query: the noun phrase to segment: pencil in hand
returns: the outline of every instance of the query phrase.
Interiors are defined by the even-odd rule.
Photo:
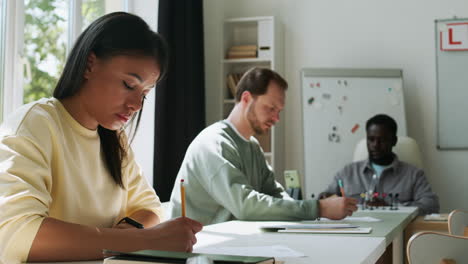
[[[181,209],[182,217],[186,217],[185,200],[185,192],[184,179],[181,179],[180,185],[181,201]]]
[[[342,197],[346,197],[345,194],[342,180],[340,179],[339,178],[338,183],[341,193]]]

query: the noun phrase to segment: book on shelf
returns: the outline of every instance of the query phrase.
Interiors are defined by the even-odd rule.
[[[257,58],[257,55],[229,55],[225,58],[230,59],[242,59]]]
[[[228,74],[227,79],[227,85],[229,93],[229,98],[234,98],[236,94],[236,90],[237,82],[235,80],[234,74]]]
[[[257,52],[255,51],[234,51],[230,50],[229,52],[228,50],[228,56],[256,56],[257,54]]]
[[[122,264],[159,263],[164,264],[181,263],[185,263],[188,258],[199,256],[205,256],[214,261],[214,264],[266,264],[274,264],[276,260],[272,257],[257,257],[245,256],[223,255],[179,252],[150,250],[144,250],[133,252],[122,252],[107,250],[103,251],[105,257],[103,264]]]
[[[227,59],[232,59],[251,58],[256,58],[257,56],[257,46],[255,45],[237,45],[229,48],[229,49],[226,56]]]
[[[235,51],[247,51],[245,50],[249,51],[253,50],[256,51],[257,49],[257,45],[235,45],[231,47],[230,50]]]
[[[243,73],[230,73],[232,74],[228,74],[226,79],[226,83],[228,90],[228,98],[235,98],[236,93],[238,84],[243,75]]]

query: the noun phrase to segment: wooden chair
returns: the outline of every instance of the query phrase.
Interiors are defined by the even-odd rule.
[[[459,210],[455,210],[450,213],[448,218],[449,232],[451,235],[462,236],[468,236],[468,211]]]
[[[459,236],[455,236],[447,234],[432,232],[421,232],[412,236],[409,241],[407,247],[407,253],[409,264],[430,264],[455,263],[459,264],[468,263],[468,237]]]

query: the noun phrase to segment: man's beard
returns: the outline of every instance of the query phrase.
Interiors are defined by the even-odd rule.
[[[250,125],[256,134],[262,134],[266,133],[266,130],[263,130],[259,121],[256,114],[255,114],[254,110],[256,103],[255,99],[250,105],[248,109],[247,110],[247,119]]]

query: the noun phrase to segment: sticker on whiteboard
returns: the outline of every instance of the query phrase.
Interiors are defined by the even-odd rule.
[[[359,124],[355,124],[351,130],[352,133],[354,134],[359,128],[360,127]]]
[[[340,142],[340,136],[337,131],[338,130],[337,126],[333,126],[332,128],[332,132],[328,134],[328,140],[329,142],[338,143]]]

